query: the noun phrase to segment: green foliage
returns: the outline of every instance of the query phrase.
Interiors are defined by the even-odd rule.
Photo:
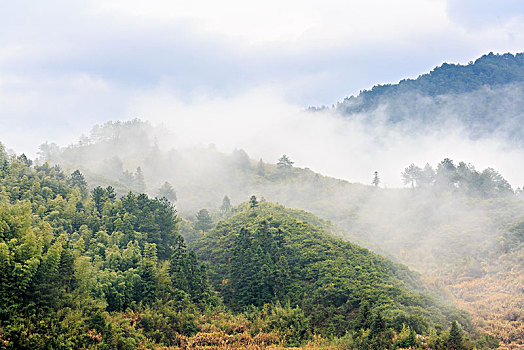
[[[205,232],[212,228],[213,226],[213,222],[208,210],[206,209],[202,209],[197,213],[196,218],[196,220],[194,225],[195,229],[200,230]]]
[[[497,54],[489,53],[466,65],[444,63],[430,72],[415,79],[405,79],[396,84],[377,85],[368,90],[361,91],[358,95],[345,98],[334,107],[338,112],[373,125],[379,124],[394,125],[407,134],[418,133],[423,134],[434,128],[441,130],[442,126],[450,123],[461,125],[469,138],[491,137],[496,131],[498,136],[521,144],[524,133],[523,118],[520,112],[524,90],[524,54]],[[314,111],[324,108],[309,108]]]
[[[439,304],[416,289],[422,287],[418,277],[403,267],[355,245],[333,238],[323,228],[309,223],[316,220],[312,215],[262,201],[255,209],[247,203],[235,210],[236,214],[225,221],[219,222],[215,229],[192,245],[198,256],[209,263],[210,281],[223,296],[226,304],[236,309],[276,302],[299,306],[309,320],[311,332],[341,336],[347,331],[370,328],[383,341],[389,341],[391,332],[386,330],[380,320],[388,319],[393,325],[402,314],[421,317],[420,321],[412,321],[419,332],[425,332],[430,327],[442,323],[458,311]],[[374,312],[371,317],[370,303]]]
[[[422,75],[415,79],[405,79],[394,85],[378,85],[369,90],[362,91],[359,96],[359,103],[351,103],[357,98],[353,97],[346,98],[338,107],[349,113],[366,111],[376,105],[381,97],[399,95],[406,92],[415,91],[425,95],[432,96],[454,93],[461,93],[470,92],[484,86],[494,87],[506,84],[524,81],[524,74],[522,69],[524,65],[524,54],[520,53],[515,55],[507,53],[502,55],[490,53],[479,58],[473,63],[466,65],[444,63],[430,72]]]
[[[58,167],[50,167],[47,163],[33,168],[26,157],[14,157],[4,163],[0,179],[0,306],[0,347],[11,349],[86,348],[113,348],[134,349],[140,346],[146,346],[151,339],[158,344],[173,345],[172,339],[166,335],[175,333],[190,334],[195,332],[193,310],[203,310],[218,303],[208,284],[205,267],[198,262],[194,253],[188,251],[179,232],[179,221],[176,211],[166,198],[152,199],[144,194],[137,195],[130,193],[117,199],[113,187],[94,187],[90,196],[86,190],[87,184],[81,173],[76,170],[68,179]],[[125,319],[128,312],[138,317],[131,321]]]
[[[425,188],[431,185],[437,190],[441,191],[448,190],[456,192],[460,192],[470,197],[494,198],[507,197],[514,194],[510,184],[497,172],[493,168],[488,168],[480,172],[475,169],[473,165],[460,162],[457,166],[450,158],[446,158],[438,164],[436,172],[427,164],[423,171],[420,167],[412,164],[403,171],[401,175],[404,184],[410,184],[412,188],[419,187]]]
[[[451,330],[450,328],[449,336],[447,342],[447,348],[451,350],[463,350],[465,349],[463,336],[462,331],[459,326],[457,322],[454,320],[451,325]]]

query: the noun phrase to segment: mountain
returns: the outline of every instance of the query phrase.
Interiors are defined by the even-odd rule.
[[[384,123],[398,127],[398,129],[412,133],[424,133],[430,129],[444,127],[459,127],[464,129],[472,139],[484,137],[499,136],[510,142],[523,146],[524,134],[523,123],[524,119],[521,109],[524,99],[524,54],[520,53],[515,55],[509,53],[501,55],[489,53],[466,65],[444,63],[430,72],[415,79],[405,79],[396,84],[378,85],[369,90],[361,91],[359,95],[348,97],[334,106],[335,110],[348,118],[353,118],[373,125]]]

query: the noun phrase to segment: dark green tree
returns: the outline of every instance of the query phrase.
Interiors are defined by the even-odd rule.
[[[253,195],[250,197],[249,204],[250,208],[253,209],[257,207],[258,206],[258,202],[256,197],[257,196]]]
[[[77,187],[82,190],[85,190],[87,187],[87,183],[84,177],[80,171],[79,170],[75,170],[71,175],[71,185],[75,187]]]
[[[195,229],[205,232],[206,232],[213,227],[213,222],[211,217],[207,209],[200,209],[196,216],[196,220],[194,225]]]
[[[447,343],[447,349],[454,350],[465,350],[463,335],[463,333],[459,326],[457,321],[455,320],[451,323],[451,328],[449,333],[449,337]]]
[[[107,193],[106,192],[102,187],[98,186],[92,190],[92,197],[95,203],[95,207],[98,213],[101,215],[104,204],[108,199]]]

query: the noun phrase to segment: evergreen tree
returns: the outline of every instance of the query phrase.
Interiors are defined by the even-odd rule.
[[[413,189],[415,185],[415,184],[419,185],[420,178],[422,174],[422,169],[421,169],[413,164],[406,168],[405,169],[401,174],[404,185],[410,184]]]
[[[92,190],[92,197],[94,201],[96,210],[100,215],[102,212],[103,206],[108,197],[105,190],[102,187],[98,186]]]
[[[375,185],[373,186],[378,187],[379,183],[380,183],[380,179],[378,175],[378,171],[375,171],[374,173],[374,177],[372,181],[372,185]]]
[[[463,336],[462,331],[456,320],[454,320],[451,325],[451,327],[447,344],[447,349],[454,350],[463,350],[465,349]]]
[[[202,209],[197,213],[196,217],[196,221],[194,225],[195,229],[200,230],[204,232],[206,232],[213,227],[213,224],[212,219],[207,209]]]
[[[254,195],[253,194],[250,198],[249,204],[251,209],[253,209],[257,207],[258,206],[258,202],[256,196]]]
[[[279,158],[277,164],[277,168],[282,171],[289,171],[293,166],[294,162],[292,162],[290,158],[286,155],[284,154],[283,156]]]
[[[143,193],[146,189],[145,181],[143,173],[141,168],[139,165],[139,168],[138,166],[134,175],[134,186],[139,193]]]
[[[106,189],[106,193],[109,200],[114,201],[116,198],[116,194],[114,188],[112,186],[108,186]]]
[[[220,211],[223,213],[226,213],[230,211],[231,209],[231,203],[229,198],[226,194],[223,199],[222,203],[220,207]]]
[[[363,301],[360,305],[357,317],[355,321],[355,330],[362,329],[369,329],[371,325],[371,315],[370,306],[368,302],[367,301]]]
[[[174,189],[170,183],[166,181],[163,184],[157,191],[157,196],[160,198],[164,197],[168,199],[169,201],[173,202],[177,201],[177,198],[176,193]]]
[[[79,170],[75,170],[71,175],[71,185],[80,189],[83,190],[87,188],[87,183],[84,177],[80,171]]]
[[[435,180],[435,172],[431,166],[427,163],[421,173],[419,178],[418,183],[421,186],[427,186],[432,185]]]

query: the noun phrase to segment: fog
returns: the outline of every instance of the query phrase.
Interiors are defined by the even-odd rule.
[[[267,87],[248,91],[243,95],[227,99],[204,95],[200,95],[184,100],[173,94],[155,92],[136,99],[128,108],[129,114],[143,116],[154,124],[162,124],[174,134],[163,147],[178,148],[213,145],[220,151],[228,153],[235,149],[243,149],[255,160],[260,158],[269,163],[275,163],[282,154],[288,154],[298,167],[307,167],[322,174],[366,184],[371,182],[374,171],[378,171],[383,187],[402,187],[400,172],[411,163],[423,166],[427,163],[436,164],[445,157],[474,164],[479,169],[490,167],[495,168],[515,187],[524,185],[524,150],[495,133],[474,139],[470,138],[470,130],[466,130],[453,116],[453,111],[446,112],[446,119],[430,128],[419,125],[421,132],[412,132],[413,126],[407,122],[396,125],[386,124],[387,110],[383,108],[373,112],[373,119],[370,123],[368,116],[359,115],[343,116],[331,110],[313,113],[306,111],[302,108],[285,102],[274,89]]]

